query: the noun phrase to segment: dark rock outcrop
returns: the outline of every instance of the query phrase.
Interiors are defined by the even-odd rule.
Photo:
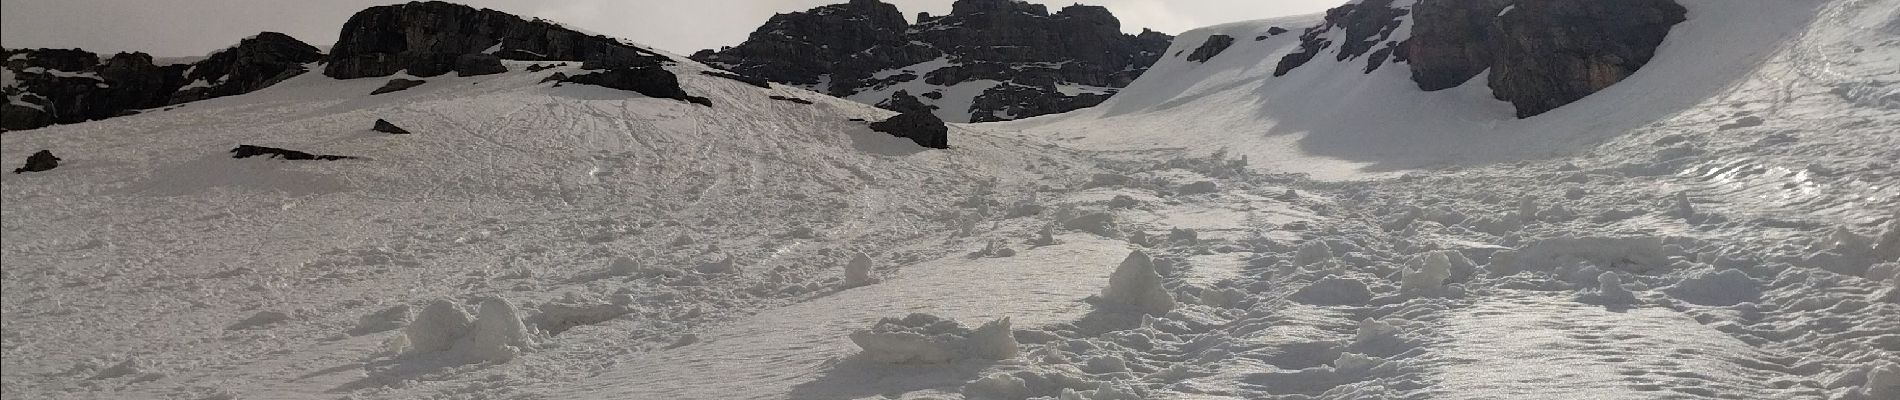
[[[1069,111],[1099,101],[1058,101],[1053,98],[1070,97],[1061,87],[1084,86],[1111,89],[1125,86],[1160,58],[1173,37],[1150,31],[1134,36],[1120,32],[1120,22],[1103,7],[1074,5],[1052,13],[1044,6],[1008,0],[958,0],[948,15],[921,15],[916,25],[908,24],[895,6],[874,0],[856,0],[773,17],[738,46],[695,53],[693,59],[746,75],[844,96],[903,85],[909,88],[905,94],[929,106],[971,99],[942,100],[944,87],[975,81],[998,81],[992,90],[1012,92],[1004,97],[1032,96],[1047,98],[1032,101],[988,103],[1018,105],[1016,110],[987,109],[980,105],[968,110],[939,110],[938,114],[958,117],[969,115],[972,121],[994,121],[1006,114],[1017,118]],[[871,104],[888,104],[910,112],[918,108],[908,100],[885,97],[865,100]]]
[[[256,91],[305,72],[305,64],[321,60],[322,55],[313,47],[281,34],[265,32],[190,64],[156,65],[152,57],[142,53],[120,53],[102,60],[92,53],[76,49],[26,49],[0,50],[0,56],[7,60],[4,66],[16,79],[14,83],[0,89],[9,98],[19,100],[0,103],[0,131],[31,129],[57,124],[75,123],[121,116],[140,110]]]
[[[1284,75],[1331,50],[1338,62],[1367,57],[1364,71],[1371,74],[1385,64],[1407,62],[1413,80],[1422,89],[1430,91],[1458,87],[1485,71],[1490,71],[1488,84],[1497,98],[1513,103],[1520,118],[1537,115],[1576,101],[1623,80],[1649,62],[1673,26],[1686,20],[1686,9],[1671,0],[1421,0],[1409,8],[1393,6],[1393,0],[1365,0],[1329,10],[1322,25],[1309,28],[1302,34],[1300,47],[1280,60],[1274,76]],[[1412,36],[1400,42],[1391,37],[1408,15],[1413,23]]]
[[[1497,14],[1518,0],[1422,0],[1413,7],[1414,25],[1412,37],[1408,41],[1412,78],[1423,90],[1432,91],[1446,89],[1458,86],[1490,68],[1495,57],[1494,51]]]
[[[1188,56],[1187,60],[1193,62],[1205,62],[1217,56],[1223,52],[1235,42],[1234,38],[1229,35],[1211,35],[1204,43]]]
[[[774,100],[784,101],[789,102],[806,105],[815,104],[812,101],[799,98],[786,96],[776,95],[767,96]]]
[[[508,71],[499,57],[491,54],[463,54],[456,58],[454,70],[459,77],[477,76],[504,73]]]
[[[61,159],[55,156],[48,150],[41,150],[28,157],[24,166],[17,168],[13,171],[16,174],[27,172],[39,172],[51,170],[58,167]]]
[[[1410,13],[1409,9],[1392,7],[1393,0],[1364,0],[1328,10],[1321,25],[1309,28],[1300,36],[1301,44],[1298,50],[1283,57],[1277,64],[1274,76],[1282,76],[1316,58],[1321,52],[1337,45],[1336,61],[1344,61],[1364,56],[1380,43],[1387,42],[1404,21],[1400,19]],[[1341,36],[1335,44],[1331,36]],[[1375,63],[1369,70],[1378,68]],[[1341,34],[1330,35],[1336,31]]]
[[[376,95],[405,90],[419,86],[427,82],[424,80],[417,80],[398,78],[394,78],[383,86],[371,92],[370,95]]]
[[[328,161],[352,159],[357,157],[332,155],[318,155],[300,151],[278,148],[247,145],[241,145],[229,151],[235,158],[240,159],[258,156],[265,156],[269,158],[280,158],[286,160],[313,160]]]
[[[241,40],[237,46],[216,53],[193,65],[185,79],[192,87],[171,95],[172,104],[247,93],[255,91],[307,72],[306,64],[321,61],[325,55],[317,48],[284,34],[272,32],[264,32],[255,36]]]
[[[411,132],[395,125],[383,119],[378,119],[373,123],[372,131],[394,134],[410,134]]]
[[[675,99],[710,107],[712,102],[707,98],[690,95],[681,88],[677,76],[662,68],[653,65],[652,67],[630,67],[616,68],[568,77],[563,82],[593,85],[636,92],[651,97],[658,98]]]
[[[1687,9],[1671,0],[1519,0],[1515,9],[1499,18],[1496,51],[1489,83],[1497,98],[1512,102],[1520,118],[1534,116],[1576,101],[1625,79],[1650,61],[1673,26],[1686,20]]]
[[[757,87],[769,89],[771,86],[770,81],[761,78],[751,77],[723,71],[701,71],[702,75],[717,77],[736,81]]]
[[[901,114],[882,121],[871,123],[869,126],[872,130],[911,140],[920,146],[939,149],[948,149],[948,127],[942,120],[932,113],[924,112],[914,112]]]
[[[328,76],[341,79],[387,76],[404,71],[416,76],[434,76],[454,71],[458,58],[471,54],[491,54],[499,59],[535,61],[581,61],[597,69],[624,67],[656,66],[670,60],[654,52],[610,38],[585,34],[546,21],[526,19],[502,12],[436,1],[374,7],[355,14],[345,24],[324,72]]]

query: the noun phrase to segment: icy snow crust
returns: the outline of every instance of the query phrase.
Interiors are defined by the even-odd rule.
[[[440,80],[408,91],[367,97],[384,79],[338,81],[308,74],[261,91],[133,116],[0,136],[0,163],[19,166],[31,152],[49,148],[65,159],[56,171],[2,176],[0,394],[12,398],[1056,399],[1676,398],[1892,399],[1900,390],[1900,166],[1900,115],[1891,103],[1900,0],[1698,1],[1654,62],[1627,82],[1553,113],[1518,122],[1479,89],[1417,94],[1394,65],[1368,75],[1323,56],[1279,81],[1265,78],[1291,35],[1241,42],[1198,68],[1170,59],[1102,107],[1068,115],[952,128],[952,150],[926,151],[848,119],[881,119],[891,113],[793,88],[762,89],[698,74],[690,61],[674,66],[687,92],[714,99],[708,108],[596,87],[537,84],[550,71]],[[240,143],[364,157],[330,163],[229,159],[222,151]],[[1183,35],[1182,44],[1219,32],[1250,39],[1272,25],[1301,30],[1307,17],[1225,25]],[[380,117],[416,132],[399,138],[367,130]],[[768,99],[769,94],[814,100],[811,107]]]

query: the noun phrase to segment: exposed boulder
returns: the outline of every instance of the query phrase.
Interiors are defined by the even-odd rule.
[[[498,74],[508,72],[507,67],[503,65],[500,58],[491,54],[463,54],[456,58],[454,69],[458,76],[463,77]]]
[[[651,97],[658,98],[674,99],[711,107],[710,99],[691,95],[685,92],[680,86],[677,76],[661,67],[652,66],[650,67],[622,67],[573,76],[561,81],[632,91]]]
[[[410,132],[391,123],[383,119],[377,119],[374,123],[372,130],[385,133],[394,134],[410,134]]]
[[[286,160],[315,160],[328,161],[353,159],[357,157],[332,155],[320,155],[299,151],[277,148],[248,145],[240,145],[229,151],[236,158],[240,159],[258,156],[265,156],[269,158],[280,158]]]
[[[1195,51],[1188,55],[1187,60],[1193,62],[1205,62],[1217,56],[1223,52],[1235,42],[1234,38],[1229,35],[1212,35],[1199,47]]]
[[[1124,87],[1159,58],[1173,37],[1149,30],[1137,36],[1120,33],[1120,22],[1103,7],[1075,5],[1051,13],[1046,6],[1006,0],[959,0],[952,5],[953,12],[939,16],[922,15],[915,26],[906,22],[895,6],[874,0],[857,0],[774,17],[738,46],[695,53],[694,59],[729,70],[845,97],[899,85],[946,87],[963,83],[993,81],[1001,83],[958,99],[944,99],[943,90],[915,90],[859,100],[903,113],[950,104],[973,104],[969,109],[937,110],[940,117],[957,122],[997,121],[1063,112],[1098,104],[1115,88]],[[1071,94],[1058,87],[1093,86],[1096,93]]]
[[[370,95],[376,95],[405,90],[419,86],[427,82],[424,80],[415,80],[399,78],[395,78],[390,80],[387,84],[371,92]]]
[[[657,53],[606,37],[584,34],[550,22],[527,19],[497,11],[435,1],[373,7],[357,13],[346,22],[325,68],[325,75],[340,79],[387,76],[404,71],[416,76],[437,76],[454,70],[460,56],[472,54],[491,54],[499,59],[535,61],[581,61],[601,68],[655,66],[670,59]]]
[[[896,136],[909,139],[921,146],[929,148],[944,149],[949,148],[947,137],[949,132],[946,124],[934,114],[926,112],[912,112],[898,115],[888,119],[870,124],[871,129]]]
[[[41,150],[28,157],[24,166],[20,168],[16,168],[13,172],[17,174],[28,172],[39,172],[51,170],[58,167],[61,159],[55,156],[48,150]]]

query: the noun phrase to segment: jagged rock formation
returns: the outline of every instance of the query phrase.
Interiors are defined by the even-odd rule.
[[[0,88],[7,98],[0,106],[0,131],[32,129],[57,124],[76,123],[125,115],[139,110],[252,92],[305,72],[307,64],[321,60],[323,56],[316,48],[279,33],[265,32],[190,64],[156,65],[152,56],[142,53],[120,53],[103,60],[97,55],[80,49],[0,49],[0,55],[5,59],[3,83]]]
[[[247,93],[261,89],[306,72],[305,64],[321,61],[325,55],[315,47],[280,33],[264,32],[256,36],[242,40],[237,46],[214,54],[204,60],[194,64],[186,77],[187,87],[172,96],[172,104]]]
[[[856,0],[773,17],[739,46],[696,53],[693,59],[740,73],[807,88],[903,112],[928,109],[949,122],[999,121],[1069,111],[1098,104],[1146,70],[1170,44],[1172,36],[1150,31],[1134,36],[1120,32],[1120,21],[1102,7],[1073,5],[1051,14],[1045,6],[1006,0],[958,0],[946,16],[919,15],[916,25],[907,22],[895,6],[874,0]]]
[[[1211,35],[1205,43],[1188,56],[1188,61],[1201,62],[1205,62],[1213,58],[1223,52],[1235,42],[1233,37],[1225,35]]]
[[[1322,24],[1303,31],[1299,48],[1278,61],[1275,76],[1286,75],[1330,50],[1340,62],[1366,57],[1364,71],[1371,74],[1385,64],[1409,63],[1412,78],[1423,90],[1432,91],[1461,86],[1484,71],[1491,71],[1487,82],[1497,98],[1513,103],[1520,118],[1535,116],[1580,99],[1623,80],[1647,63],[1673,26],[1686,20],[1686,9],[1671,0],[1421,0],[1407,7],[1392,0],[1360,0],[1328,11]],[[1393,37],[1409,18],[1412,28],[1410,38]]]
[[[555,61],[582,61],[592,69],[655,66],[670,59],[654,52],[607,37],[584,34],[547,21],[526,19],[498,11],[442,2],[430,1],[368,8],[352,16],[345,25],[324,72],[328,76],[340,79],[387,76],[404,71],[415,76],[436,76],[453,71],[464,74],[488,71],[499,64],[488,63],[483,56],[468,59],[468,68],[457,70],[458,63],[467,55],[492,55],[497,60]]]

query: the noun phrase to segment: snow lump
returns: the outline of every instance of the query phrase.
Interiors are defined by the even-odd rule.
[[[928,314],[915,313],[903,318],[884,318],[870,329],[853,332],[848,337],[863,350],[862,356],[876,362],[898,364],[930,364],[972,359],[999,360],[1014,358],[1020,353],[1020,346],[1013,336],[1008,318],[998,319],[971,331],[954,321]]]
[[[1136,250],[1126,257],[1110,278],[1109,284],[1098,298],[1103,305],[1151,314],[1165,314],[1174,308],[1175,302],[1164,286],[1151,258],[1142,251]]]

